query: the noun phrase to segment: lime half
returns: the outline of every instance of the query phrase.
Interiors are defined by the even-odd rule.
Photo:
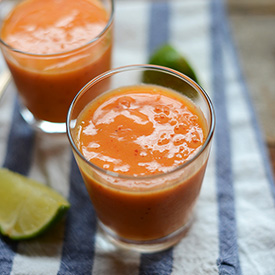
[[[70,206],[67,200],[55,191],[47,186],[14,172],[4,168],[0,168],[0,232],[4,235],[12,239],[17,240],[27,239],[38,236],[62,218],[69,208]]]

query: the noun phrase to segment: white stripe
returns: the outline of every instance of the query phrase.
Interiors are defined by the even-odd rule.
[[[150,2],[139,2],[135,1],[131,2],[117,1],[115,9],[115,37],[113,57],[113,63],[114,67],[131,64],[137,64],[146,63],[147,59],[147,47],[148,33],[147,28],[149,24],[148,19]],[[101,235],[97,233],[95,245],[95,255],[93,269],[93,274],[97,275],[106,274],[118,275],[122,274],[129,274],[133,275],[139,273],[140,254],[132,252],[116,250],[113,246],[107,247],[105,246]]]
[[[34,157],[29,177],[37,180],[44,184],[48,185],[67,198],[69,194],[69,179],[71,156],[71,152],[66,135],[58,136],[52,136],[39,133],[36,137]],[[37,239],[21,242],[19,243],[17,253],[14,258],[12,274],[21,274],[22,270],[24,270],[24,274],[39,274],[43,275],[52,274],[57,274],[59,268],[62,251],[64,228],[64,221],[59,224],[56,227]]]
[[[7,88],[3,96],[0,100],[0,162],[1,166],[2,166],[5,160],[8,140],[10,129],[13,114],[13,110],[15,93],[11,92],[14,90],[13,85],[13,83],[10,83]]]
[[[174,249],[174,265],[173,274],[218,274],[216,260],[219,254],[219,247],[217,210],[216,193],[215,168],[215,147],[214,149],[215,142],[213,142],[209,161],[200,196],[196,208],[196,218],[188,234]],[[203,88],[211,95],[212,88],[211,85],[212,78],[211,57],[210,24],[209,1],[196,1],[179,2],[175,2],[172,7],[171,24],[171,43],[182,55],[186,57],[195,71]]]
[[[210,72],[212,71],[211,64],[211,55],[210,28],[209,1],[201,0],[197,1],[187,0],[183,2],[179,1],[175,1],[172,6],[172,12],[170,22],[171,23],[170,30],[170,42],[174,48],[186,58],[194,69],[199,79],[201,86],[211,95],[211,77]]]
[[[124,65],[146,63],[148,58],[147,53],[147,49],[148,31],[147,31],[149,16],[148,18],[149,9],[149,5],[147,2],[131,1],[116,1],[115,5],[114,36],[113,61],[113,67],[116,67]]]
[[[232,162],[235,192],[236,192],[236,213],[238,229],[240,260],[243,274],[274,274],[275,270],[274,263],[275,253],[274,249],[275,245],[274,233],[275,227],[275,216],[274,201],[270,189],[269,183],[265,173],[264,164],[262,160],[253,126],[251,122],[252,118],[250,112],[248,104],[242,92],[243,88],[238,80],[237,71],[234,64],[226,43],[224,43],[224,56],[227,79],[226,101],[228,105],[228,113],[231,131],[230,136],[232,143]]]
[[[138,270],[139,265],[140,253],[130,251],[122,249],[120,249],[106,240],[102,234],[98,232],[96,236],[96,261],[94,264],[93,274],[96,275],[106,274],[119,275],[124,274],[139,275],[139,268]]]

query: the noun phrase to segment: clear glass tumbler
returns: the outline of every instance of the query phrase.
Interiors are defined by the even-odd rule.
[[[79,90],[90,80],[105,71],[111,69],[112,40],[114,9],[114,5],[113,0],[100,0],[108,15],[108,20],[104,28],[98,35],[82,45],[68,50],[55,52],[50,54],[40,53],[25,52],[11,46],[6,42],[0,32],[0,48],[11,73],[17,89],[21,103],[21,113],[23,117],[28,123],[36,128],[48,133],[66,133],[66,116],[71,102]],[[24,1],[2,0],[0,3],[0,31],[4,22],[15,6],[21,5]],[[62,26],[70,26],[69,18],[60,18],[60,22],[56,23]],[[84,31],[77,33],[72,33],[72,35],[78,35],[80,40],[84,37],[89,35]],[[49,15],[44,15],[45,20],[51,16]],[[44,38],[47,39],[46,33]],[[74,15],[72,10],[72,17]]]
[[[99,224],[108,239],[119,245],[136,251],[151,252],[163,250],[175,244],[183,237],[190,225],[194,207],[199,195],[209,155],[211,142],[215,126],[215,119],[213,106],[209,97],[203,89],[191,79],[183,74],[168,68],[151,65],[131,65],[111,70],[104,73],[92,80],[77,94],[70,107],[67,119],[67,134],[80,170],[98,218]],[[206,138],[200,149],[189,159],[184,163],[166,172],[143,176],[127,175],[118,173],[99,167],[87,160],[80,150],[77,133],[77,128],[80,124],[79,118],[84,108],[99,94],[126,86],[139,85],[156,84],[184,95],[193,102],[205,117],[206,125]]]

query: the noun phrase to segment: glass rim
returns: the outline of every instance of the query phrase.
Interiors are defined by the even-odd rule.
[[[71,103],[67,114],[66,125],[66,130],[69,141],[73,149],[82,160],[87,164],[96,170],[106,175],[127,180],[133,180],[137,181],[140,180],[155,179],[160,177],[164,175],[169,175],[174,173],[188,166],[192,163],[203,153],[210,143],[213,137],[216,121],[214,107],[212,102],[209,96],[202,87],[189,77],[182,73],[170,68],[162,66],[157,65],[145,64],[136,64],[134,65],[130,65],[118,67],[107,71],[101,74],[94,78],[85,85],[76,95]],[[183,80],[201,94],[207,104],[210,115],[209,131],[208,132],[205,141],[201,147],[189,160],[182,164],[177,166],[170,170],[165,172],[161,172],[151,175],[139,175],[137,176],[118,173],[105,169],[96,165],[90,161],[86,159],[77,147],[72,136],[70,124],[71,118],[71,114],[74,108],[75,104],[81,95],[87,91],[92,86],[96,84],[102,80],[116,74],[128,71],[141,70],[149,69],[163,72],[168,73],[177,77]]]
[[[0,44],[1,44],[7,48],[12,51],[20,54],[32,56],[37,57],[53,57],[65,55],[70,53],[81,49],[84,48],[98,40],[108,31],[113,22],[114,14],[114,0],[109,0],[111,4],[111,10],[109,18],[107,23],[102,31],[95,37],[91,40],[90,40],[86,43],[80,46],[73,49],[61,52],[46,54],[40,54],[22,51],[15,48],[14,48],[8,44],[0,37]],[[1,0],[0,0],[0,4],[1,4]],[[0,30],[1,32],[1,27]]]

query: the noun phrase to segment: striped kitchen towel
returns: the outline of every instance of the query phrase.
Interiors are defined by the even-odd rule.
[[[264,144],[255,116],[230,34],[224,0],[184,0],[156,1],[135,0],[129,1],[117,0],[115,11],[115,35],[113,67],[137,63],[145,63],[155,48],[167,42],[171,44],[187,58],[196,70],[201,84],[213,100],[216,109],[217,123],[216,131],[208,167],[199,200],[196,209],[196,218],[186,237],[176,246],[163,252],[148,254],[137,253],[121,250],[105,242],[98,231],[94,212],[72,154],[66,136],[50,136],[35,132],[23,121],[18,111],[18,104],[14,91],[15,87],[11,83],[0,103],[0,165],[40,181],[52,187],[69,199],[71,206],[65,221],[46,234],[34,240],[15,242],[0,237],[0,275],[47,275],[51,274],[68,275],[86,274],[105,275],[148,275],[152,274],[195,275],[216,274],[275,275],[275,192],[273,179]]]

